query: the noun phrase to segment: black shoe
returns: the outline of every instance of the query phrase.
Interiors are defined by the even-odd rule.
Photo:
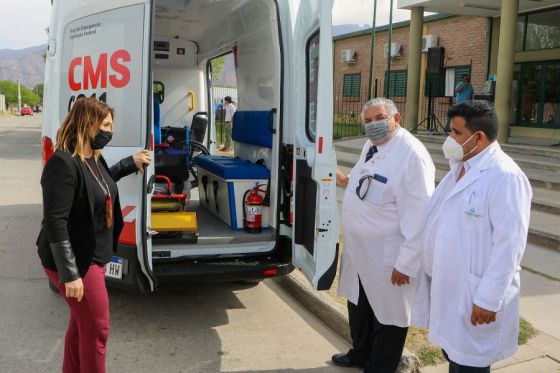
[[[363,368],[363,364],[362,362],[350,360],[347,353],[339,353],[334,355],[333,355],[331,359],[334,364],[343,367],[359,367]]]

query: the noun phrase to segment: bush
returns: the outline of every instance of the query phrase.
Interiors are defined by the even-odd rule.
[[[9,105],[18,105],[18,86],[16,82],[11,81],[7,80],[2,80],[4,81],[0,81],[0,90],[1,94],[5,95],[6,99],[6,103]],[[22,85],[20,88],[21,92],[21,99],[22,105],[27,105],[29,106],[41,104],[41,98],[37,95],[29,88]]]

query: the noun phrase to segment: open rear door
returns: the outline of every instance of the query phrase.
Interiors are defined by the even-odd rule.
[[[109,166],[122,159],[150,146],[152,131],[150,61],[151,19],[151,5],[149,0],[92,0],[85,5],[81,2],[67,2],[67,7],[73,7],[66,18],[61,43],[61,71],[59,116],[62,121],[75,101],[82,96],[94,96],[115,109],[113,141],[102,152]],[[146,188],[147,182],[153,173],[153,164],[145,174],[137,173],[122,179],[118,182],[120,201],[123,213],[124,228],[119,241],[119,251],[108,266],[107,277],[122,282],[133,282],[131,268],[139,268],[145,277],[144,284],[148,285],[148,290],[153,290],[155,286],[151,268],[151,243],[146,234],[149,216],[146,212],[149,207]]]
[[[294,190],[295,206],[293,224],[293,264],[302,270],[315,289],[322,290],[329,289],[336,274],[338,255],[338,236],[339,228],[336,192],[336,157],[332,141],[333,113],[333,79],[331,17],[333,0],[301,0],[294,27],[293,52],[293,91],[294,97],[293,108],[294,122]]]

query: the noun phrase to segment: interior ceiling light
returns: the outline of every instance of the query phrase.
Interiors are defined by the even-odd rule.
[[[467,2],[463,2],[459,4],[461,5],[460,6],[467,8],[475,8],[487,10],[500,10],[500,7],[491,5],[474,3]]]

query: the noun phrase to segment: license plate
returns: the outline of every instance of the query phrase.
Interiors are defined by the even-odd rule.
[[[105,265],[105,276],[111,278],[122,279],[123,262],[123,258],[119,257],[112,257],[111,261]]]

